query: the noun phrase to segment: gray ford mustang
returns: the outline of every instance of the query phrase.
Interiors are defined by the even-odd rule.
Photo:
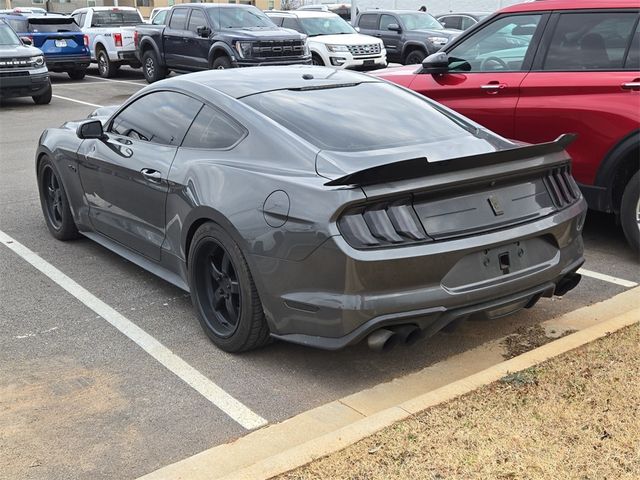
[[[44,131],[35,157],[40,196],[46,224],[54,237],[64,241],[82,234],[190,293],[201,325],[214,344],[227,351],[241,351],[263,346],[271,337],[327,349],[339,349],[368,337],[369,346],[382,351],[399,342],[409,343],[477,313],[493,319],[534,305],[539,298],[565,294],[581,280],[576,271],[583,262],[582,230],[586,206],[570,173],[570,160],[564,149],[571,139],[570,134],[540,146],[512,143],[440,105],[395,85],[355,72],[300,66],[209,71],[176,77],[148,86],[117,107],[99,109],[87,119]]]

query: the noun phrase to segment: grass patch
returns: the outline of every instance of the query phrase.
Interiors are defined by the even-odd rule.
[[[443,480],[448,479],[640,479],[640,325],[634,325],[541,365],[507,375],[497,382],[447,403],[432,408],[388,428],[337,453],[278,477],[291,480],[326,479],[374,480],[381,479]]]

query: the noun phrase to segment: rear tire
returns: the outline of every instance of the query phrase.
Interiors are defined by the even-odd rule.
[[[52,88],[50,82],[46,91],[40,95],[34,96],[32,98],[35,103],[36,104],[41,105],[48,104],[51,102],[52,96]]]
[[[142,59],[143,71],[144,76],[148,83],[153,83],[160,80],[164,79],[167,75],[167,70],[165,67],[161,66],[158,58],[156,54],[153,50],[148,50],[144,52]]]
[[[188,274],[192,301],[201,325],[207,335],[218,348],[228,352],[242,352],[260,347],[269,342],[269,330],[255,284],[241,249],[226,231],[213,222],[207,222],[198,228],[193,237],[189,251]]]
[[[104,78],[110,78],[114,76],[118,69],[118,65],[113,62],[111,62],[106,51],[104,49],[100,49],[97,54],[96,59],[97,59],[99,75]]]
[[[426,58],[426,54],[424,51],[416,49],[408,53],[405,59],[404,63],[405,65],[420,64]]]
[[[222,55],[224,56],[217,57],[214,61],[211,67],[211,69],[227,69],[232,68],[231,62],[229,58],[229,57]]]
[[[640,172],[637,172],[629,181],[625,188],[622,199],[620,211],[620,219],[624,233],[630,245],[634,248],[636,252],[640,252]]]
[[[69,77],[73,80],[82,80],[86,75],[86,69],[75,69],[77,70],[72,70],[68,72],[67,72]]]
[[[63,241],[74,239],[79,236],[77,228],[74,221],[65,190],[57,170],[49,158],[45,156],[39,163],[37,179],[42,210],[45,218],[45,222],[51,234],[57,239]]]

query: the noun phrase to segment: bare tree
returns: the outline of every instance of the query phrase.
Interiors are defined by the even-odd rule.
[[[281,0],[281,6],[282,10],[294,10],[301,6],[303,4],[302,0]]]

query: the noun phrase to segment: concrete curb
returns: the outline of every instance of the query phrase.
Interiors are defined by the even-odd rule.
[[[640,322],[640,286],[603,302],[571,312],[547,323],[568,327],[580,325],[583,329],[514,358],[497,363],[483,370],[409,399],[375,410],[375,405],[385,393],[391,392],[393,383],[406,381],[401,379],[376,387],[330,403],[303,413],[286,421],[254,432],[230,444],[218,446],[144,476],[143,480],[267,479],[302,466],[316,459],[338,451],[420,411],[463,395],[500,379],[509,373],[526,369],[598,339],[627,326]],[[410,375],[408,383],[412,391],[417,391],[421,381],[420,373]],[[591,324],[585,323],[584,317],[591,316]],[[372,405],[365,405],[366,396]],[[350,397],[356,397],[358,401],[354,402]]]

